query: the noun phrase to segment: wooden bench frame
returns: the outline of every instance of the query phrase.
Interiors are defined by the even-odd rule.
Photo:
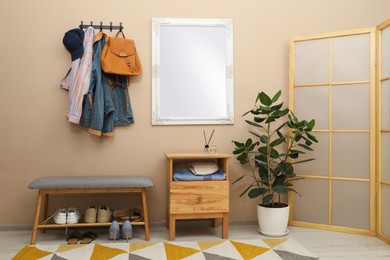
[[[147,206],[146,193],[146,188],[73,188],[63,188],[61,189],[39,189],[35,216],[31,240],[31,245],[34,245],[36,241],[36,237],[38,229],[42,229],[42,233],[44,233],[46,228],[57,228],[80,227],[87,227],[106,226],[110,226],[112,222],[104,223],[87,223],[65,224],[43,224],[42,221],[46,219],[48,215],[47,213],[49,201],[49,195],[68,194],[110,194],[117,193],[121,194],[134,193],[141,193],[142,199],[143,213],[144,221],[130,223],[133,225],[144,225],[145,233],[145,240],[149,242],[150,238],[149,219]],[[42,218],[40,224],[39,223],[41,212],[42,204],[43,206],[43,213]]]

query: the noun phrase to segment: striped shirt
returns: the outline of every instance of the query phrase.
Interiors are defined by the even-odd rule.
[[[93,27],[88,27],[85,33],[83,45],[84,45],[84,53],[82,57],[72,62],[72,65],[70,70],[66,76],[61,82],[60,86],[64,89],[69,91],[69,95],[68,104],[66,112],[66,116],[71,123],[79,124],[82,112],[82,107],[83,99],[84,95],[88,92],[90,82],[92,63],[93,49],[94,31]]]

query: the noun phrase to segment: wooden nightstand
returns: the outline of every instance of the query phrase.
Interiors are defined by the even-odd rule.
[[[167,227],[169,230],[169,240],[175,240],[175,223],[177,219],[214,219],[214,227],[218,227],[218,219],[222,219],[222,238],[228,239],[228,224],[229,202],[229,174],[228,161],[231,155],[220,153],[215,154],[201,153],[165,153],[167,166]],[[215,161],[221,169],[226,173],[226,179],[221,181],[212,180],[202,181],[173,181],[172,175],[173,171],[173,166],[178,163],[189,162],[192,161]]]

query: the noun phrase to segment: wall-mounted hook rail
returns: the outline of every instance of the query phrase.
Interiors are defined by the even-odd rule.
[[[125,28],[122,26],[122,22],[120,22],[120,24],[121,25],[117,26],[112,25],[112,22],[110,22],[110,25],[103,25],[103,22],[100,22],[100,24],[93,24],[93,21],[90,22],[90,24],[84,24],[83,21],[81,21],[79,27],[81,29],[85,29],[91,26],[95,29],[99,29],[100,31],[104,30],[108,30],[112,31],[113,30],[117,30],[121,31]]]

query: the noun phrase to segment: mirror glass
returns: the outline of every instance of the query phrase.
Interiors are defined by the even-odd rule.
[[[152,63],[153,67],[152,80],[152,125],[229,124],[234,124],[233,74],[233,20],[199,19],[157,18],[152,18]]]

